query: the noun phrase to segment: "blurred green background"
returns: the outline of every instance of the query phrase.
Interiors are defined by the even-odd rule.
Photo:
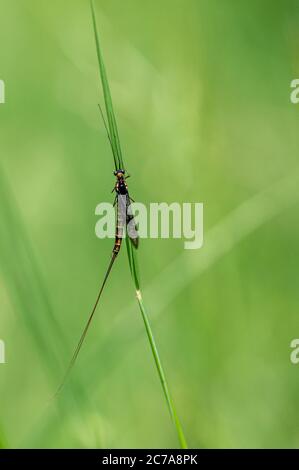
[[[290,81],[299,77],[299,6],[297,1],[173,0],[142,2],[135,0],[95,0],[102,44],[127,168],[131,174],[130,191],[137,202],[204,202],[205,243],[201,251],[184,251],[182,240],[141,240],[139,257],[145,300],[176,405],[190,447],[299,447],[298,403],[299,389],[299,366],[290,364],[290,340],[299,336],[298,311],[299,205],[298,127],[299,107],[290,103]],[[48,402],[63,375],[93,303],[108,262],[113,242],[95,238],[95,205],[113,198],[110,192],[114,184],[112,156],[96,105],[102,98],[88,1],[0,0],[0,78],[6,83],[6,104],[0,106],[1,138],[0,195],[1,220],[0,229],[0,338],[6,342],[6,365],[0,365],[0,444],[4,447],[178,447],[177,440],[166,406],[136,302],[124,249],[117,261],[90,332],[68,383],[56,402]]]

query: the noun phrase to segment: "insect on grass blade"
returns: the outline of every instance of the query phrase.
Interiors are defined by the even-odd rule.
[[[160,380],[170,413],[172,419],[177,433],[180,444],[182,448],[187,448],[186,440],[172,399],[169,390],[164,370],[159,356],[158,351],[150,324],[143,302],[140,284],[139,274],[137,266],[137,261],[136,252],[133,248],[133,246],[137,247],[138,243],[132,239],[133,245],[126,236],[126,244],[131,274],[135,286],[136,296],[142,316],[146,331]],[[112,100],[105,67],[100,47],[99,36],[97,30],[96,20],[93,0],[90,0],[95,39],[101,79],[110,134],[113,150],[117,154],[119,167],[124,171],[124,167],[122,157],[120,141],[113,109]],[[129,199],[128,191],[125,191]],[[130,198],[129,203],[130,206]]]

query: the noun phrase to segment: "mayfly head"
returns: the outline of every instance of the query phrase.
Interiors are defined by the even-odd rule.
[[[118,169],[114,171],[114,175],[118,178],[116,179],[121,179],[123,178],[125,174],[125,170],[119,169]]]

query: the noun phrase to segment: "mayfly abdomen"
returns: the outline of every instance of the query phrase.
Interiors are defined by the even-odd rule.
[[[116,237],[116,238],[113,250],[113,254],[117,255],[119,252],[121,247],[122,239],[123,238],[120,238]]]
[[[115,242],[113,250],[113,253],[117,255],[120,250],[123,237],[124,237],[124,233],[126,220],[126,198],[123,196],[118,194],[117,196],[116,215],[116,223]]]

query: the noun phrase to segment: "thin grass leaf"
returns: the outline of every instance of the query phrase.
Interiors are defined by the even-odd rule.
[[[175,426],[180,444],[182,448],[187,448],[186,440],[177,414],[171,397],[165,375],[154,338],[147,313],[146,312],[142,298],[136,252],[133,248],[127,236],[126,238],[126,245],[130,269],[136,292],[136,296],[143,320],[149,342],[165,397],[171,417]],[[93,0],[90,0],[94,30],[101,79],[109,127],[112,144],[112,148],[117,151],[118,158],[122,168],[124,168],[122,158],[121,147],[116,122],[114,114],[111,95],[104,63],[100,47],[99,38],[97,30],[95,13]]]
[[[133,249],[131,242],[128,236],[127,236],[125,240],[126,240],[126,246],[129,264],[131,275],[134,281],[136,289],[138,290],[140,289],[139,276],[138,267],[135,257],[134,259],[135,252],[134,254],[135,248]]]
[[[114,112],[108,80],[99,41],[99,37],[96,22],[95,12],[93,2],[93,0],[90,0],[93,24],[96,46],[98,60],[103,91],[107,116],[110,135],[111,144],[113,149],[113,154],[117,156],[118,161],[114,161],[116,169],[119,168],[124,169],[124,166],[122,158],[122,154],[119,136]]]
[[[10,300],[29,331],[39,352],[39,356],[52,371],[54,378],[59,364],[59,360],[54,351],[50,351],[49,347],[45,347],[49,342],[49,335],[59,339],[62,348],[65,342],[64,335],[55,317],[42,273],[33,247],[18,207],[6,177],[0,166],[0,193],[2,204],[2,224],[0,230],[0,250],[1,270],[10,295]],[[47,331],[42,325],[47,319]]]
[[[177,431],[178,436],[181,447],[185,449],[188,448],[181,424],[179,419],[172,399],[170,393],[165,374],[161,361],[152,330],[146,310],[144,305],[140,286],[140,282],[136,251],[132,246],[127,236],[126,239],[126,244],[130,268],[133,281],[135,286],[136,296],[150,345],[156,366],[167,403],[169,411]]]
[[[53,383],[57,382],[58,371],[62,368],[60,355],[66,355],[68,351],[66,338],[55,316],[51,300],[40,264],[16,199],[4,171],[0,164],[0,197],[2,204],[2,223],[0,227],[0,274],[7,289],[12,307],[30,335],[38,359],[42,364],[48,380]],[[81,403],[81,410],[83,400],[89,408],[90,406],[84,390],[80,383],[73,382],[73,386],[68,389],[69,393],[58,406],[61,414],[65,418],[74,411],[73,404]],[[32,436],[37,432],[35,428],[40,421],[45,429],[48,417],[47,407],[41,415],[32,421]],[[0,427],[0,441],[3,441]],[[55,342],[51,339],[55,338]]]

